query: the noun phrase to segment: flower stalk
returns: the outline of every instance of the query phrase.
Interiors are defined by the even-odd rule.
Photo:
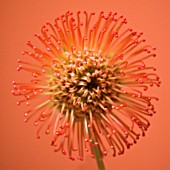
[[[101,153],[100,147],[97,145],[95,145],[96,140],[94,139],[92,139],[92,146],[93,144],[92,148],[94,153],[94,158],[96,159],[97,167],[98,165],[98,170],[105,170],[104,160],[103,159],[103,155]],[[90,132],[90,136],[91,136],[91,132]],[[89,130],[90,131],[90,128]]]
[[[103,158],[100,151],[99,146],[93,146],[93,149],[96,161],[98,166],[98,170],[105,170],[105,166],[104,163]]]

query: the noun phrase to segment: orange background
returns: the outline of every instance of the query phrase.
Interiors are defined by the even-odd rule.
[[[0,109],[0,169],[3,170],[55,170],[78,170],[97,169],[95,161],[87,156],[85,161],[71,161],[66,157],[59,153],[54,153],[49,144],[49,137],[43,135],[39,141],[35,138],[36,130],[32,123],[25,124],[23,121],[23,115],[25,108],[16,106],[17,98],[13,97],[10,92],[12,88],[11,80],[17,80],[21,79],[20,74],[16,72],[17,60],[21,55],[21,51],[26,48],[25,42],[29,39],[34,40],[33,34],[39,31],[41,26],[48,21],[53,22],[56,17],[69,10],[74,12],[80,10],[94,11],[98,12],[102,10],[107,11],[117,11],[120,15],[124,15],[128,20],[128,26],[133,28],[138,31],[143,31],[148,43],[154,44],[157,48],[157,58],[151,61],[158,68],[158,72],[163,83],[160,88],[153,89],[154,94],[159,97],[160,101],[155,103],[157,112],[155,116],[151,118],[151,126],[145,137],[139,140],[137,145],[133,146],[130,150],[126,150],[125,155],[114,158],[110,156],[105,158],[106,169],[109,170],[113,169],[118,170],[170,170],[170,105],[169,101],[170,89],[170,46],[169,48],[170,40],[170,1],[166,0],[79,0],[8,0],[6,1],[1,1],[0,10],[0,22],[1,26],[0,37],[0,75],[1,79],[0,86],[0,92],[1,96]]]

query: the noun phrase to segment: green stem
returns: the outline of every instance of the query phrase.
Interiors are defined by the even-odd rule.
[[[98,166],[98,170],[105,170],[105,167],[102,156],[99,146],[92,146],[94,153],[96,161]]]
[[[93,151],[95,156],[96,161],[98,166],[98,170],[105,170],[105,167],[102,154],[99,146],[97,145],[93,145],[92,148]],[[96,140],[94,139],[92,139],[92,144],[94,144]],[[89,133],[90,137],[92,137],[90,129],[89,128]]]

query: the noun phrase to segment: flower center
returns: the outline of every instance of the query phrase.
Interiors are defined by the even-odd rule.
[[[89,111],[94,113],[92,114],[96,116],[99,112],[103,112],[103,109],[111,110],[113,105],[109,102],[108,98],[113,101],[117,101],[116,100],[115,96],[119,94],[114,90],[116,85],[117,80],[115,78],[115,74],[119,74],[113,67],[108,65],[105,58],[93,54],[93,55],[82,57],[84,56],[76,56],[76,60],[71,56],[68,61],[63,59],[63,63],[58,63],[57,68],[57,76],[53,76],[53,86],[51,86],[51,90],[53,88],[54,95],[53,98],[59,105],[58,107],[64,112],[74,109],[74,114],[77,119],[86,116]]]
[[[86,89],[88,89],[90,91],[94,90],[92,89],[97,89],[97,88],[99,85],[99,80],[98,82],[97,77],[92,77],[90,82],[87,83]]]

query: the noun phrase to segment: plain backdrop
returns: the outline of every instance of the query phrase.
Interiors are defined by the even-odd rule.
[[[77,161],[71,161],[60,153],[54,153],[50,145],[50,140],[48,136],[42,135],[40,140],[36,140],[36,130],[32,123],[24,124],[23,119],[24,107],[17,108],[16,104],[17,98],[11,95],[12,85],[11,81],[22,79],[16,70],[17,65],[17,60],[21,55],[21,51],[25,49],[27,40],[34,39],[33,33],[40,31],[41,26],[48,21],[53,22],[56,17],[69,10],[75,12],[79,10],[86,10],[90,12],[110,11],[117,12],[121,15],[125,15],[128,21],[128,25],[138,31],[143,31],[148,43],[153,44],[157,47],[157,57],[152,60],[152,64],[156,67],[161,78],[162,84],[160,88],[153,89],[153,93],[160,98],[160,102],[155,102],[157,113],[154,117],[150,118],[151,122],[151,126],[148,131],[145,137],[140,139],[137,144],[133,146],[130,150],[126,150],[125,154],[114,158],[110,156],[105,157],[106,170],[170,170],[170,164],[170,101],[169,103],[170,87],[170,36],[169,32],[170,28],[170,11],[170,1],[166,0],[26,0],[8,0],[4,1],[0,0],[0,5],[0,170],[77,170],[98,169],[94,160],[87,156],[83,162]]]

